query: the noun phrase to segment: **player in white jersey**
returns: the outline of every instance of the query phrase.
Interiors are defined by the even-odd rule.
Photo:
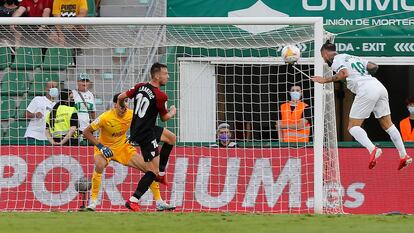
[[[365,60],[358,57],[346,54],[337,54],[335,45],[328,41],[321,47],[321,54],[324,60],[334,71],[335,75],[327,77],[313,76],[312,80],[321,84],[338,81],[346,79],[347,87],[356,95],[349,114],[349,119],[348,130],[353,137],[368,150],[370,154],[369,163],[369,169],[373,169],[382,152],[380,148],[375,147],[369,138],[366,132],[361,126],[364,120],[368,118],[373,111],[381,126],[390,136],[393,143],[399,151],[400,159],[398,170],[407,166],[412,162],[412,158],[407,155],[401,136],[398,130],[392,122],[391,117],[387,89],[373,76],[376,72],[379,66],[374,63]]]

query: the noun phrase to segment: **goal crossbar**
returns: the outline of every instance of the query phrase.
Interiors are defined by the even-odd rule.
[[[55,18],[31,17],[9,17],[5,18],[0,19],[0,24],[7,25],[129,25],[127,24],[136,25],[161,25],[165,24],[170,25],[227,25],[231,24],[244,25],[271,25],[275,24],[279,25],[284,24],[297,25],[323,23],[323,17],[293,17],[295,18],[287,17],[201,17],[197,18],[181,17],[173,17],[169,18],[165,17],[108,17],[90,18],[86,17],[68,18],[59,17]]]

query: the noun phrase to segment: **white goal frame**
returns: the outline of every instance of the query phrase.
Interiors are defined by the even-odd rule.
[[[23,17],[19,18],[13,17],[8,18],[0,18],[0,25],[276,25],[314,25],[314,73],[319,76],[323,76],[323,60],[318,50],[322,46],[324,37],[323,21],[323,17],[242,17],[238,18],[228,17],[211,17],[195,18],[175,17],[171,18],[165,17],[153,17],[147,18],[133,17],[115,17],[85,18],[81,17],[77,18],[40,18]],[[314,89],[314,141],[314,213],[323,213],[324,206],[323,171],[323,150],[324,130],[323,85],[315,82]]]

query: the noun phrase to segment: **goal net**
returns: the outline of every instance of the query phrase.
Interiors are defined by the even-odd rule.
[[[35,111],[31,105],[35,97],[45,96],[48,81],[55,81],[60,89],[66,88],[83,92],[78,85],[81,78],[89,78],[90,90],[94,95],[94,106],[86,106],[83,102],[76,104],[80,123],[92,110],[98,115],[113,107],[112,98],[115,93],[125,91],[137,83],[149,81],[149,70],[154,61],[168,64],[169,82],[163,89],[168,95],[168,104],[177,106],[177,116],[166,123],[157,122],[177,135],[177,144],[174,148],[167,167],[168,186],[160,186],[162,198],[182,211],[297,213],[342,213],[342,192],[338,162],[333,85],[314,84],[307,76],[324,74],[323,61],[318,52],[324,37],[321,18],[94,18],[52,19],[15,18],[0,20],[1,131],[0,164],[0,210],[11,211],[76,210],[90,193],[78,193],[75,186],[81,178],[91,179],[94,166],[94,150],[81,135],[76,139],[81,144],[76,146],[53,146],[46,140],[35,140],[28,132],[35,120],[39,125],[45,117],[29,118],[27,111]],[[134,190],[143,173],[111,161],[103,174],[97,211],[125,211],[124,204]],[[295,68],[285,64],[280,57],[281,49],[287,44],[294,44],[301,49],[301,58]],[[139,203],[144,211],[155,210],[152,192],[148,191]],[[291,101],[296,96],[300,92],[299,101]],[[79,126],[82,131],[85,126],[84,122]]]

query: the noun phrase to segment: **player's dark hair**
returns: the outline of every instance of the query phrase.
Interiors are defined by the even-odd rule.
[[[409,97],[406,99],[406,103],[407,105],[412,104],[414,103],[414,97]]]
[[[151,76],[152,77],[157,73],[161,71],[162,68],[167,68],[167,65],[160,63],[157,62],[153,64],[150,70]]]
[[[321,49],[321,53],[323,50],[332,51],[336,51],[336,47],[334,43],[333,45],[330,41],[331,40],[327,40],[322,46]]]
[[[116,93],[113,97],[113,103],[117,103],[118,99],[118,98],[121,93]]]

